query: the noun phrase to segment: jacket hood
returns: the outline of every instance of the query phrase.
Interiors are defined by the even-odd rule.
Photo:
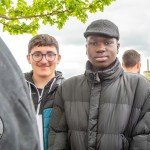
[[[30,83],[34,83],[34,82],[32,78],[33,74],[33,69],[32,71],[25,73],[24,74],[26,80],[32,82]],[[60,78],[64,79],[63,74],[62,76],[62,72],[58,71],[55,71],[55,78]]]
[[[124,72],[122,68],[118,59],[117,57],[114,64],[111,68],[101,71],[102,70],[100,70],[96,72],[93,72],[92,69],[92,63],[91,65],[90,61],[87,61],[86,65],[86,69],[85,74],[89,80],[90,80],[96,83],[99,82],[103,81],[110,82],[111,82],[119,77]]]
[[[34,82],[32,78],[33,73],[33,69],[32,71],[25,73],[24,74],[26,80],[34,84]]]
[[[59,71],[55,71],[55,77],[48,82],[45,87],[45,88],[49,88],[53,81],[54,82],[56,83],[52,86],[51,92],[52,91],[56,90],[54,89],[57,88],[60,83],[60,81],[61,83],[63,79],[64,81],[64,78],[62,74],[63,73]],[[24,73],[26,81],[26,82],[32,86],[33,84],[35,87],[34,82],[32,78],[33,72],[33,70],[27,73]]]

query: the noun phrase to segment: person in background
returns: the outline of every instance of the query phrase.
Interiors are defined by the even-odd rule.
[[[50,135],[49,150],[115,150],[146,150],[150,149],[150,124],[150,82],[145,77],[134,74],[125,73],[117,57],[120,45],[119,40],[119,31],[117,26],[111,21],[104,19],[101,19],[94,21],[89,25],[84,33],[84,37],[86,38],[86,52],[88,59],[84,74],[72,77],[63,82],[57,90],[54,105],[54,110],[52,115]]]
[[[132,50],[126,50],[123,55],[122,58],[122,66],[125,72],[140,73],[141,63],[141,56],[136,50],[130,49]]]
[[[28,88],[25,82],[24,77],[20,68],[16,62],[10,51],[6,45],[0,37],[0,92],[0,150],[40,150],[39,138],[37,124],[35,116],[35,112],[32,101],[31,100],[28,92]]]
[[[57,71],[56,72],[56,67],[59,63],[61,59],[61,55],[59,53],[59,47],[58,43],[55,38],[47,34],[39,34],[35,36],[29,41],[28,47],[28,51],[27,58],[28,62],[32,67],[32,71],[28,73],[25,73],[25,78],[29,88],[30,94],[32,98],[37,115],[37,117],[42,117],[42,119],[37,119],[43,121],[38,122],[38,125],[44,129],[40,129],[40,134],[42,140],[44,136],[44,141],[42,145],[44,144],[44,150],[48,150],[48,139],[49,125],[51,117],[51,114],[53,106],[55,92],[57,88],[61,83],[64,78],[63,77],[61,72]],[[44,131],[43,133],[41,132]]]

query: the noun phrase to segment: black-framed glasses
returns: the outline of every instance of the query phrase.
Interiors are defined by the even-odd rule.
[[[49,52],[49,53],[44,54],[35,52],[35,53],[30,54],[32,55],[32,59],[37,62],[41,61],[43,58],[44,55],[46,59],[48,62],[53,62],[55,59],[57,54]]]

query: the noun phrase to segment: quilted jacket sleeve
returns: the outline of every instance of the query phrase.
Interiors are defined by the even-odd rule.
[[[40,150],[39,139],[37,125],[35,114],[35,110],[34,110],[32,101],[31,101],[27,86],[25,82],[24,77],[21,70],[10,51],[7,46],[0,37],[0,150]]]
[[[51,123],[50,128],[49,137],[48,146],[48,150],[67,150],[68,148],[68,141],[67,143],[68,137],[67,139],[68,133],[68,128],[66,122],[64,110],[64,103],[62,98],[61,97],[60,91],[61,91],[59,86],[57,93],[56,91],[56,93],[54,105],[54,109],[53,111]]]
[[[149,150],[150,148],[150,96],[149,94],[141,110],[139,119],[132,133],[132,139],[130,145],[130,150]]]

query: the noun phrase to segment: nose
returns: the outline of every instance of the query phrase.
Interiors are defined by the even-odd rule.
[[[47,63],[48,62],[46,58],[46,55],[42,55],[42,58],[40,62],[43,63]]]
[[[106,51],[106,49],[105,45],[101,42],[99,42],[96,47],[96,52],[98,53],[102,53]]]

